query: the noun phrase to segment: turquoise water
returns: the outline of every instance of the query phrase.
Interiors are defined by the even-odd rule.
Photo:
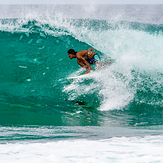
[[[90,125],[102,125],[111,119],[117,119],[118,126],[121,125],[133,126],[138,124],[147,125],[162,125],[162,94],[162,78],[163,80],[162,70],[161,55],[163,51],[161,47],[163,39],[162,34],[162,25],[152,25],[139,23],[119,22],[113,22],[94,20],[73,20],[65,19],[61,20],[55,19],[51,19],[48,25],[47,19],[36,20],[14,19],[1,19],[1,74],[0,78],[1,82],[0,87],[1,91],[0,95],[1,107],[0,121],[1,125],[51,125],[58,126],[77,125],[81,126]],[[73,48],[77,51],[90,48],[91,46],[95,47],[96,51],[101,57],[103,61],[107,58],[111,58],[113,64],[105,69],[93,74],[92,79],[85,81],[80,80],[70,83],[65,79],[69,76],[84,72],[78,65],[75,60],[69,60],[67,53],[68,49]]]
[[[0,144],[17,143],[12,150],[21,146],[19,143],[28,143],[24,146],[29,151],[28,145],[32,143],[39,143],[34,147],[39,148],[45,143],[45,150],[51,145],[46,142],[53,142],[56,147],[56,141],[62,140],[61,148],[65,148],[63,142],[65,141],[65,146],[77,147],[81,138],[89,144],[91,139],[96,148],[100,140],[106,139],[107,143],[116,142],[115,153],[119,148],[119,144],[122,143],[121,147],[125,146],[123,143],[129,143],[129,150],[132,150],[133,141],[139,148],[142,141],[145,147],[149,145],[145,135],[153,143],[158,142],[156,153],[162,148],[163,110],[163,69],[162,58],[163,50],[162,46],[163,38],[163,25],[160,23],[144,23],[137,21],[111,20],[107,20],[52,17],[39,17],[35,16],[35,18],[4,18],[0,19],[0,93]],[[86,71],[78,66],[76,59],[70,60],[66,52],[72,48],[78,51],[89,48],[94,47],[94,51],[100,55],[102,62],[109,58],[114,64],[98,71],[95,66],[93,68],[94,72],[85,79],[79,79],[68,82],[67,77],[83,74]],[[152,157],[150,152],[136,155],[138,151],[133,150],[135,157],[129,156],[134,160],[147,155]],[[120,162],[117,153],[113,158],[109,158],[105,155],[105,161],[107,160]],[[60,156],[62,152],[56,156],[60,161],[68,156]],[[76,156],[76,160],[83,160],[80,156]],[[40,156],[45,157],[43,149]],[[160,153],[158,160],[159,161],[163,158]],[[2,151],[3,160],[5,160],[5,155]],[[12,152],[8,151],[8,154],[12,157]],[[89,156],[92,158],[96,155],[95,153]],[[156,161],[155,155],[153,153],[153,160]],[[98,157],[96,162],[100,162],[100,157]],[[69,144],[72,140],[75,144]],[[35,159],[37,154],[32,155]],[[17,163],[17,158],[13,156]],[[91,146],[92,151],[95,148]],[[154,135],[157,137],[149,137]],[[49,154],[49,158],[53,157]],[[104,150],[104,153],[109,151]]]

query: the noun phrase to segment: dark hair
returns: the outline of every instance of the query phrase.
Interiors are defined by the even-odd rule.
[[[76,53],[74,49],[69,49],[68,52],[69,54],[73,54],[76,55],[77,51]]]

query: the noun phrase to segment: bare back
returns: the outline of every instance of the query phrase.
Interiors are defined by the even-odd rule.
[[[76,56],[77,54],[77,58],[80,57],[82,57],[86,59],[91,59],[96,53],[91,51],[88,49],[89,50],[84,50],[77,52]]]

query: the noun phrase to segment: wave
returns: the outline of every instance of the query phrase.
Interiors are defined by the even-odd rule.
[[[13,107],[34,108],[32,107],[48,108],[48,114],[51,114],[51,109],[56,113],[66,112],[74,108],[79,112],[84,108],[90,108],[95,110],[104,111],[120,110],[127,109],[131,110],[138,108],[142,110],[152,107],[162,111],[163,103],[163,76],[162,55],[163,51],[162,47],[163,37],[162,33],[163,29],[162,25],[145,24],[136,22],[130,22],[120,21],[120,22],[101,20],[81,19],[71,19],[51,18],[28,19],[0,19],[0,32],[1,48],[0,52],[1,62],[0,71],[1,69],[0,82],[0,101],[2,105],[8,105]],[[80,73],[84,71],[77,65],[76,60],[69,60],[67,53],[68,49],[73,48],[77,51],[89,48],[93,46],[95,50],[101,56],[102,62],[109,57],[114,64],[104,69],[95,71],[86,81],[78,80],[70,83],[65,79],[71,75]]]

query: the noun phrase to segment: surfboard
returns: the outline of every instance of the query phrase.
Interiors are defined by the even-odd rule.
[[[75,76],[66,78],[69,80],[73,79],[77,79],[87,77],[88,74],[83,74],[85,75]]]

